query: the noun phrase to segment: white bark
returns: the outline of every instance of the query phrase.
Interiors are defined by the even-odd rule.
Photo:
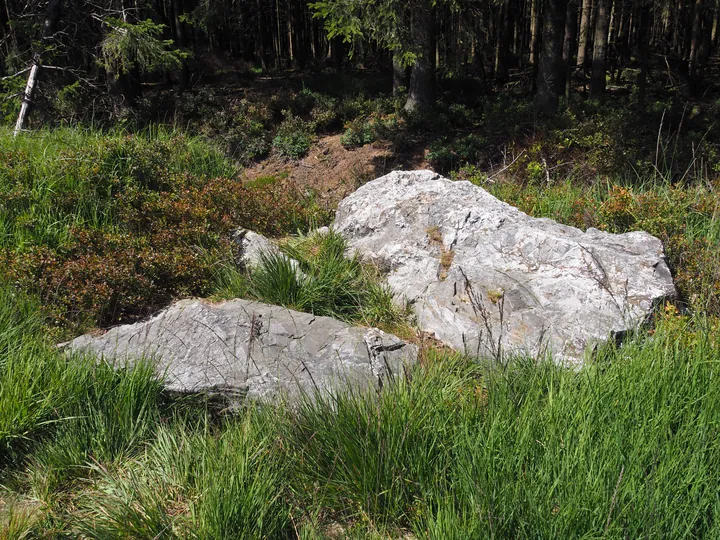
[[[23,130],[28,114],[40,68],[40,64],[36,61],[31,68],[26,87],[23,93],[21,108],[17,119],[13,135],[15,137]]]
[[[15,137],[22,131],[28,117],[41,65],[41,52],[37,52],[34,56],[33,63],[22,99],[21,109],[17,119],[14,134]],[[44,44],[52,34],[60,16],[63,6],[63,0],[50,0],[47,9],[47,17],[43,25],[42,42]]]

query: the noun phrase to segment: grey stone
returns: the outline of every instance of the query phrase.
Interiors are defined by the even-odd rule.
[[[258,266],[261,262],[263,254],[270,255],[283,255],[277,245],[262,235],[250,230],[243,228],[238,228],[232,235],[232,239],[236,246],[236,263],[240,269],[247,270]]]
[[[62,346],[68,351],[93,353],[118,365],[131,364],[140,358],[151,358],[169,390],[184,393],[217,393],[231,397],[236,404],[244,396],[265,400],[280,396],[297,397],[302,391],[312,395],[315,391],[327,394],[347,384],[365,387],[369,385],[382,386],[386,378],[402,373],[403,367],[417,361],[417,347],[376,329],[355,327],[331,318],[315,316],[247,300],[237,299],[221,303],[211,303],[200,300],[186,300],[178,302],[145,322],[115,327],[100,336],[83,335]]]
[[[498,357],[510,351],[537,356],[550,351],[557,362],[582,362],[589,348],[611,337],[621,335],[645,321],[659,301],[677,295],[660,240],[642,231],[616,235],[589,228],[586,232],[545,219],[532,218],[467,181],[450,181],[431,171],[394,172],[365,184],[340,203],[333,228],[347,239],[350,247],[387,272],[387,281],[394,291],[413,305],[420,328],[431,333],[447,345],[472,355]]]

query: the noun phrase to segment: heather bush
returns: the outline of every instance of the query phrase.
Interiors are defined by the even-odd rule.
[[[349,123],[340,139],[341,144],[346,148],[349,149],[360,147],[373,142],[377,137],[373,126],[367,118],[359,118]]]
[[[0,141],[0,150],[5,157],[0,164],[0,233],[0,266],[17,285],[40,296],[47,313],[58,328],[75,328],[116,323],[144,316],[178,297],[210,294],[215,266],[229,252],[229,232],[240,225],[273,236],[304,229],[328,218],[306,193],[298,193],[286,182],[256,188],[245,186],[232,165],[206,144],[180,135],[161,134],[101,136],[96,134],[74,135],[75,139],[60,145],[62,132],[41,134],[12,141],[6,133]]]

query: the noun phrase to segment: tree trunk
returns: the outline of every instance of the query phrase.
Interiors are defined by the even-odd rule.
[[[622,6],[623,0],[613,0],[611,10],[611,18],[609,38],[609,42],[612,46],[615,44],[618,36],[620,26]]]
[[[695,0],[695,5],[694,9],[691,39],[690,54],[688,66],[689,68],[689,74],[691,78],[695,78],[697,74],[698,52],[700,48],[701,42],[700,30],[701,24],[703,4],[703,0]]]
[[[631,56],[631,45],[630,38],[631,30],[632,4],[632,0],[622,0],[622,7],[621,20],[618,38],[616,46],[617,60],[618,64],[614,83],[619,84],[621,80],[623,70],[629,63]]]
[[[646,95],[647,77],[649,58],[649,28],[651,19],[650,6],[646,1],[639,8],[638,34],[639,48],[640,71],[637,79],[638,89],[638,104],[640,108],[644,107]]]
[[[187,45],[185,28],[182,19],[184,13],[183,0],[173,0],[173,18],[175,30],[177,45],[182,50],[186,49]],[[189,80],[189,70],[187,60],[183,59],[179,75],[179,92],[183,93],[187,88]]]
[[[537,79],[537,90],[535,98],[535,106],[544,113],[553,113],[557,112],[560,96],[564,88],[562,83],[564,67],[562,60],[565,22],[568,0],[546,0],[543,22],[543,35],[539,58],[539,67]]]
[[[682,35],[683,25],[682,19],[683,11],[683,0],[677,0],[674,15],[674,28],[672,46],[673,52],[678,55],[682,56],[682,45],[683,39]]]
[[[34,54],[33,62],[25,89],[22,96],[21,108],[16,123],[13,136],[17,136],[23,130],[28,118],[33,97],[35,91],[42,62],[41,52],[39,51]],[[43,26],[41,44],[43,45],[54,32],[63,8],[63,0],[50,0],[47,9],[47,14]]]
[[[537,67],[537,62],[540,39],[541,11],[540,6],[540,0],[531,0],[531,22],[530,55],[530,64]]]
[[[341,72],[344,56],[344,44],[342,38],[337,36],[332,39],[331,44],[331,62],[334,68],[338,73]]]
[[[11,37],[10,32],[10,22],[6,12],[10,11],[7,7],[7,0],[5,1],[6,9],[0,9],[0,46],[3,46],[0,50],[0,77],[5,76],[5,59],[10,55],[9,38]]]
[[[720,21],[720,0],[715,0],[713,18],[711,38],[711,49],[713,50],[717,47],[717,43],[718,29]]]
[[[592,73],[590,83],[589,99],[600,99],[605,91],[606,83],[606,68],[607,46],[611,0],[598,0],[598,10],[594,36],[593,56]]]
[[[306,64],[306,55],[304,33],[303,12],[303,4],[298,0],[290,0],[289,5],[290,14],[288,24],[291,29],[289,36],[291,40],[293,55],[293,67],[300,70],[304,69]]]
[[[579,38],[577,61],[576,66],[577,64],[578,69],[585,70],[586,56],[590,32],[590,26],[593,0],[582,0],[581,23],[580,21]]]
[[[409,112],[430,108],[433,103],[434,77],[434,52],[435,47],[434,32],[434,21],[431,0],[419,0],[414,6],[411,23],[411,36],[417,48],[417,58],[412,68],[407,101],[404,107]]]
[[[610,78],[613,79],[616,67],[617,67],[618,51],[617,42],[620,28],[622,5],[622,0],[612,0],[610,28],[609,32],[607,57],[608,63],[608,69]]]
[[[257,18],[258,29],[257,38],[257,54],[259,58],[261,67],[263,71],[267,71],[269,67],[267,56],[268,50],[266,21],[263,0],[256,0]]]
[[[578,24],[577,20],[578,10],[578,0],[570,0],[567,5],[563,49],[563,63],[565,67],[564,79],[565,93],[565,104],[568,105],[570,97],[572,82],[573,68],[575,64],[573,52],[575,49],[575,43],[577,36]]]
[[[507,81],[508,75],[508,64],[507,66],[508,53],[507,18],[509,17],[508,10],[508,4],[509,0],[503,0],[498,7],[495,24],[496,30],[496,42],[494,71],[495,77],[499,82],[503,82]]]
[[[393,95],[397,97],[407,90],[407,70],[400,60],[397,52],[394,52],[392,58],[393,82]]]

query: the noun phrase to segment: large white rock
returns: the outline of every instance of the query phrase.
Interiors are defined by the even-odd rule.
[[[557,361],[580,362],[594,344],[619,335],[645,321],[658,301],[676,294],[660,240],[642,231],[616,235],[589,228],[586,232],[545,219],[532,218],[467,181],[450,181],[430,171],[394,172],[364,185],[340,203],[333,228],[347,239],[350,247],[386,271],[389,285],[413,305],[421,329],[430,332],[447,345],[473,355],[498,357],[502,351],[523,352],[534,356],[550,352]]]
[[[386,378],[401,373],[405,365],[417,361],[417,347],[376,329],[355,327],[328,317],[319,317],[257,302],[238,299],[216,304],[198,300],[180,301],[145,322],[114,327],[101,336],[83,335],[64,345],[66,350],[90,352],[119,365],[131,364],[142,357],[155,359],[157,374],[163,377],[169,390],[185,393],[207,393],[224,395],[236,404],[246,396],[264,399],[285,395],[292,398],[302,392],[312,394],[316,391],[330,393],[347,384],[381,386]]]

